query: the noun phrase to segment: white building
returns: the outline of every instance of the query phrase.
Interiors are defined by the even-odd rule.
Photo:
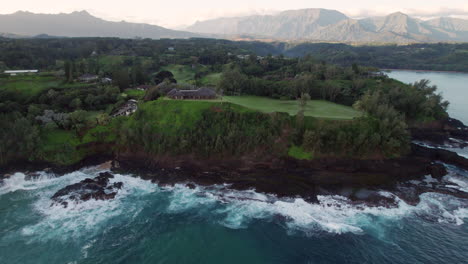
[[[4,71],[5,74],[9,74],[11,76],[15,76],[19,74],[36,74],[40,71],[36,70],[8,70]]]

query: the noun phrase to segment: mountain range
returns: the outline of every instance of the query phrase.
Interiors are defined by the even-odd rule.
[[[447,17],[443,17],[424,21],[399,12],[381,17],[373,17],[358,19],[353,19],[338,11],[325,9],[302,9],[286,11],[273,15],[258,15],[229,18],[221,18],[197,22],[181,31],[143,23],[117,22],[108,21],[95,17],[85,11],[75,12],[68,14],[35,14],[30,12],[20,11],[12,14],[0,15],[0,37],[20,38],[27,36],[91,37],[148,38],[156,39],[165,38],[178,38],[207,37],[233,39],[241,38],[304,41],[345,42],[364,43],[406,43],[429,42],[468,42],[468,20]]]
[[[69,37],[108,37],[131,38],[137,37],[158,39],[163,38],[184,38],[197,37],[200,35],[193,33],[173,30],[158,26],[140,23],[118,22],[107,21],[93,16],[86,11],[75,12],[68,14],[37,14],[29,12],[19,11],[12,14],[0,15],[0,31],[5,35],[32,36],[43,35]]]
[[[227,36],[240,35],[261,38],[269,38],[281,40],[299,40],[322,41],[351,42],[394,42],[401,43],[424,42],[457,41],[468,41],[468,20],[445,17],[424,21],[399,12],[391,14],[387,16],[358,19],[349,18],[344,14],[336,10],[318,9],[304,9],[298,10],[285,11],[275,15],[258,15],[230,18],[221,18],[197,22],[184,30],[205,34],[214,34]]]

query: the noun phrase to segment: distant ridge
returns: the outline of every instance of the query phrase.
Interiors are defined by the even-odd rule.
[[[271,41],[307,41],[330,42],[363,43],[401,43],[468,42],[468,20],[447,17],[443,17],[424,21],[399,12],[380,17],[372,17],[360,19],[353,19],[336,10],[322,9],[311,9],[291,10],[282,12],[275,15],[258,15],[229,18],[221,18],[197,22],[183,31],[169,29],[159,26],[140,23],[120,22],[107,21],[96,17],[85,11],[80,11],[67,14],[38,14],[22,11],[6,15],[0,15],[0,37],[13,38],[46,38],[69,37],[106,37],[159,39],[164,38],[181,38],[204,37],[234,39],[259,39]]]
[[[361,19],[353,19],[335,10],[321,9],[302,9],[282,12],[276,15],[259,15],[231,18],[221,18],[197,22],[185,30],[204,34],[235,35],[246,35],[254,37],[272,38],[282,40],[304,40],[350,42],[391,42],[398,43],[435,42],[468,41],[468,20],[458,19],[445,17],[427,21],[423,21],[398,12],[382,17],[373,17]]]
[[[199,37],[199,34],[168,29],[158,26],[140,23],[118,22],[111,22],[93,16],[86,11],[75,12],[68,14],[61,13],[59,14],[37,14],[23,11],[19,11],[15,13],[6,15],[0,15],[0,32],[5,32],[6,35],[11,34],[11,36],[31,36],[48,37],[53,36],[76,37],[108,37],[131,38],[139,37],[156,39],[165,38],[182,38]]]

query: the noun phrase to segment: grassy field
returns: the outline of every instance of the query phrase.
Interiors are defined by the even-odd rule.
[[[191,130],[198,120],[200,120],[203,116],[203,112],[207,110],[218,111],[223,111],[220,109],[230,109],[240,113],[245,112],[252,112],[252,110],[238,105],[225,103],[218,101],[176,100],[172,100],[158,100],[144,103],[140,105],[138,111],[141,111],[142,118],[147,124],[151,124],[156,131],[163,134],[169,134],[169,135],[180,132],[182,130]],[[137,121],[130,119],[130,123]],[[131,126],[136,124],[130,124]]]
[[[299,105],[297,101],[293,100],[278,100],[265,97],[249,96],[226,96],[222,98],[226,101],[249,108],[268,113],[273,112],[285,112],[291,115],[296,115],[299,110]],[[343,120],[352,119],[361,116],[361,112],[347,106],[341,105],[326,101],[318,100],[310,100],[306,107],[305,115],[319,118]]]
[[[134,99],[139,100],[143,99],[145,95],[145,91],[134,89],[127,89],[123,92],[126,94],[131,98]]]
[[[169,65],[164,67],[163,66],[162,70],[166,70],[171,72],[175,75],[174,76],[178,83],[187,83],[191,80],[193,80],[195,76],[195,72],[190,66],[186,65]]]
[[[222,99],[229,102],[260,111],[267,113],[278,112],[285,112],[291,115],[296,115],[299,110],[299,103],[294,100],[278,100],[265,97],[253,96],[226,96]],[[330,119],[352,119],[361,116],[362,113],[350,107],[320,100],[312,100],[307,103],[305,114],[307,116]]]
[[[14,94],[20,96],[25,97],[29,97],[34,96],[38,94],[45,89],[51,87],[55,87],[59,85],[59,81],[52,77],[30,76],[18,76],[16,77],[12,77],[0,79],[0,89]]]
[[[36,76],[19,76],[4,78],[0,79],[0,89],[2,92],[6,92],[10,94],[14,94],[17,99],[21,101],[21,99],[28,99],[37,95],[43,91],[51,88],[56,89],[64,89],[74,87],[82,87],[87,86],[90,84],[76,83],[68,84],[64,84],[62,80],[58,78],[51,76],[42,76],[38,75]]]
[[[222,73],[212,73],[207,75],[202,78],[201,79],[201,84],[204,86],[217,86],[221,78]]]

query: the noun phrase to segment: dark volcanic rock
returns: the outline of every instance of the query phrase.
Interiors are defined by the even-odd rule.
[[[420,146],[421,145],[412,144],[412,154],[415,156],[421,157],[432,160],[437,160],[449,164],[455,165],[459,167],[464,169],[468,169],[468,159],[461,156],[454,152],[442,149],[435,148],[431,148]]]
[[[452,118],[448,118],[448,119],[431,123],[424,126],[412,127],[411,129],[411,133],[413,140],[423,141],[429,143],[429,144],[442,145],[449,143],[453,143],[451,139],[455,139],[463,142],[468,141],[468,127],[464,125],[461,121]],[[464,144],[459,147],[466,147],[466,144]]]
[[[53,202],[52,205],[57,204],[67,207],[69,202],[72,201],[76,202],[85,201],[92,199],[99,200],[107,200],[115,198],[118,190],[122,188],[123,184],[122,182],[117,182],[109,185],[110,179],[114,177],[111,173],[107,172],[98,174],[100,175],[94,179],[88,178],[78,183],[73,184],[66,187],[56,192],[51,198]]]

